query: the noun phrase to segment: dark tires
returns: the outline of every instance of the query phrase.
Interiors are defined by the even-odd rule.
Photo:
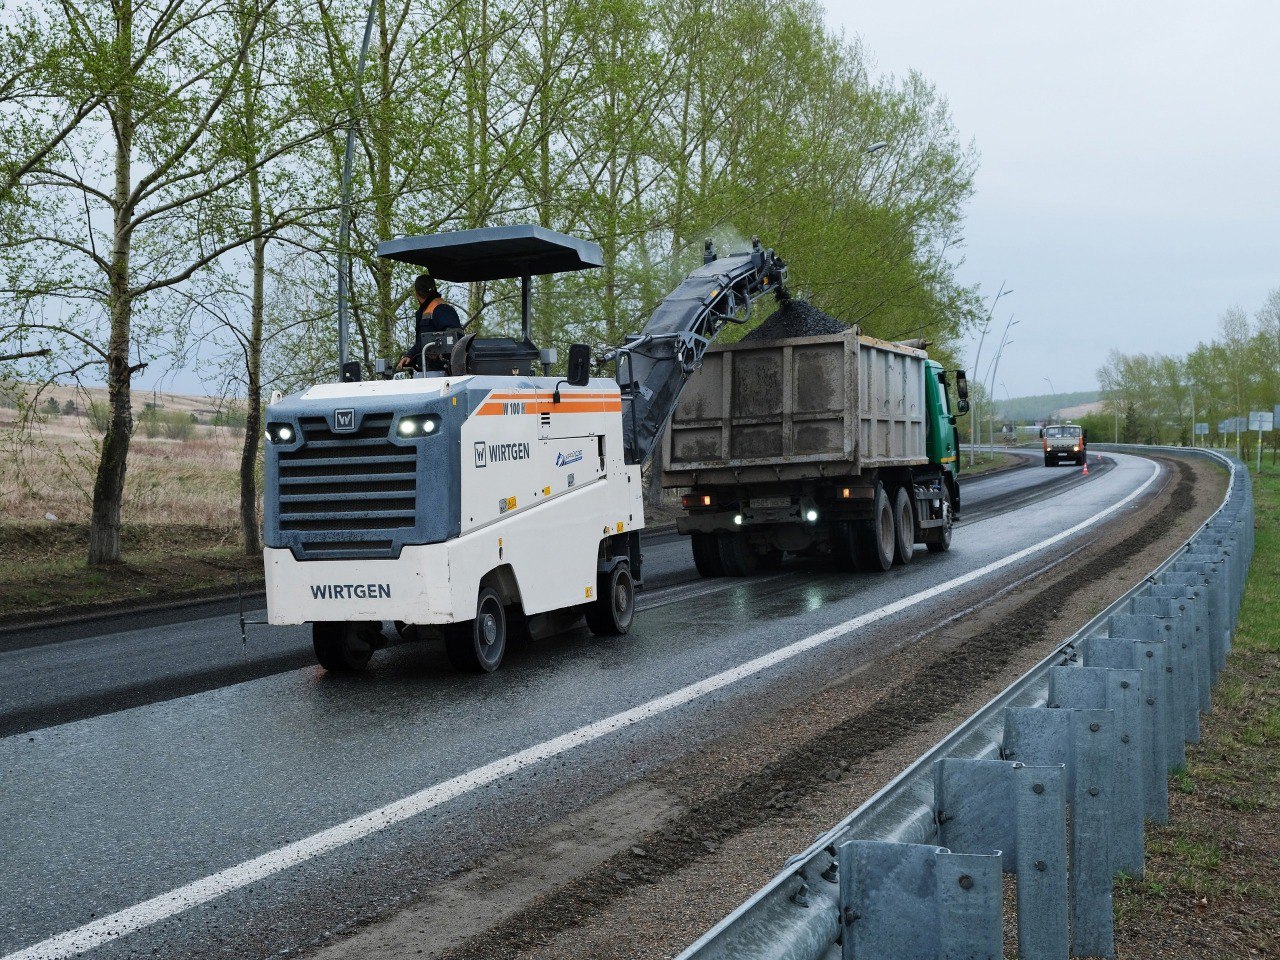
[[[1044,464],[1047,468],[1055,465],[1055,460],[1047,454],[1044,457]]]
[[[890,569],[894,562],[896,540],[893,507],[883,485],[877,483],[873,503],[873,516],[868,520],[856,521],[854,525],[854,548],[858,569],[883,572]]]
[[[721,577],[725,575],[717,534],[695,531],[691,535],[692,550],[695,566],[700,576],[707,578]]]
[[[1075,462],[1077,466],[1084,466],[1087,460],[1087,455],[1082,453],[1075,458]]]
[[[894,561],[899,565],[906,565],[913,559],[915,540],[914,511],[910,494],[907,487],[900,487],[895,491],[893,511],[895,540]]]
[[[381,644],[380,624],[357,622],[317,622],[313,625],[313,645],[317,661],[327,671],[337,673],[350,673],[365,670],[374,652]]]
[[[635,589],[628,562],[620,562],[608,574],[603,574],[598,578],[597,598],[586,608],[586,623],[591,632],[598,636],[615,636],[628,634],[635,616]]]
[[[757,560],[757,565],[758,569],[764,572],[776,572],[782,568],[784,557],[784,551],[777,549],[771,548],[758,555]]]
[[[506,649],[508,633],[507,615],[500,595],[490,587],[482,587],[478,595],[475,619],[442,626],[447,654],[453,665],[459,670],[467,672],[492,672],[500,666]]]
[[[732,577],[745,577],[753,575],[757,569],[757,556],[752,550],[745,536],[739,533],[720,533],[719,537],[720,555],[724,575]]]
[[[832,559],[840,569],[852,571],[858,569],[857,554],[856,546],[858,522],[843,521],[834,524],[831,535]]]
[[[925,543],[929,552],[938,553],[947,551],[951,545],[953,525],[953,516],[950,497],[947,493],[942,499],[942,515],[943,523],[941,527],[926,531],[929,536]]]

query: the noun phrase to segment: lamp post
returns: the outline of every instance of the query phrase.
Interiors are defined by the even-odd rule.
[[[1006,326],[1005,339],[1003,339],[994,359],[992,372],[990,380],[991,385],[990,390],[991,394],[994,395],[994,386],[998,372],[998,364],[1006,347],[1012,345],[1015,341],[1007,339],[1008,329],[1011,325],[1016,325],[1016,322],[1012,322]],[[989,440],[992,452],[994,453],[994,418],[989,431]]]
[[[1047,382],[1050,388],[1051,405],[1056,398],[1056,391],[1050,377],[1046,376],[1043,379]],[[1049,414],[1049,419],[1056,419],[1056,410],[1051,407]]]
[[[998,301],[1001,297],[1011,294],[1013,290],[1004,290],[1005,281],[1002,281],[999,290],[993,299],[987,316],[984,321],[981,335],[972,370],[974,374],[978,375],[982,348],[985,340],[985,336]],[[970,468],[974,465],[975,448],[980,439],[980,414],[981,398],[975,397],[974,408],[971,421]]]

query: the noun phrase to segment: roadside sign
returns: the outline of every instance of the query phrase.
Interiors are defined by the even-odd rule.
[[[1269,411],[1251,411],[1249,417],[1248,430],[1253,431],[1268,432],[1273,430],[1273,413]]]
[[[1194,435],[1203,436],[1209,433],[1209,423],[1194,423]]]
[[[1225,434],[1229,432],[1228,427],[1228,421],[1225,420],[1218,423],[1218,434]]]

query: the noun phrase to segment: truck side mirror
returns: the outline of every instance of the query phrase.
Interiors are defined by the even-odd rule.
[[[1045,430],[1046,429],[1042,428],[1039,431],[1039,438],[1044,440],[1045,436]]]
[[[584,344],[572,344],[569,349],[566,381],[571,385],[580,387],[587,385],[591,376],[591,361],[590,348]]]
[[[1088,438],[1088,432],[1086,428],[1082,428],[1082,440],[1087,442]]]
[[[956,382],[957,396],[960,401],[967,401],[969,394],[966,373],[963,369],[956,371]]]

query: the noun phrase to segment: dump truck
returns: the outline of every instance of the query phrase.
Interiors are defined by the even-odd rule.
[[[696,568],[703,577],[742,576],[777,567],[787,554],[827,557],[849,568],[879,571],[911,561],[917,543],[935,552],[948,550],[960,508],[956,415],[968,411],[965,372],[953,371],[958,400],[956,413],[950,408],[948,371],[928,356],[923,343],[892,343],[866,336],[853,327],[843,334],[710,346],[676,405],[664,443],[663,487],[684,490],[677,530],[690,536]]]
[[[587,345],[572,344],[564,377],[549,375],[555,358],[531,340],[530,295],[532,277],[600,268],[604,261],[599,245],[532,224],[394,238],[378,245],[378,256],[427,270],[438,280],[462,283],[519,279],[521,292],[521,336],[487,337],[461,329],[441,332],[423,346],[419,372],[413,378],[361,380],[360,364],[343,362],[341,382],[320,384],[272,401],[265,413],[264,556],[268,623],[311,624],[316,658],[329,671],[362,670],[385,640],[384,623],[393,622],[408,637],[423,628],[442,633],[449,658],[461,669],[487,672],[499,668],[510,635],[542,636],[583,623],[599,635],[625,634],[635,614],[635,592],[644,582],[639,533],[645,526],[641,476],[686,381],[698,368],[709,344],[727,323],[743,321],[752,302],[783,286],[787,264],[754,237],[749,250],[719,256],[708,240],[702,262],[655,311],[643,328],[595,362]],[[607,360],[616,376],[592,376]]]
[[[1087,460],[1087,430],[1079,425],[1070,423],[1048,425],[1040,430],[1043,449],[1045,467],[1054,466],[1067,459],[1077,465],[1084,465]]]

